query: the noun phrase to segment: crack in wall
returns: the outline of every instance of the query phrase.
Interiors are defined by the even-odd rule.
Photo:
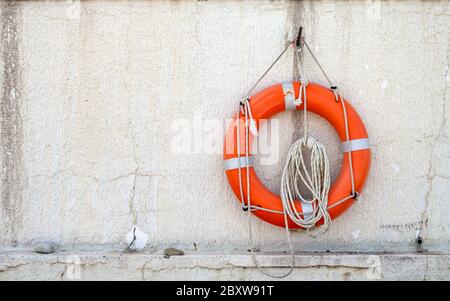
[[[445,137],[445,129],[447,122],[446,110],[447,100],[448,80],[450,65],[450,44],[447,49],[446,65],[444,75],[444,85],[442,95],[442,115],[440,124],[435,138],[432,143],[431,151],[426,178],[428,184],[428,188],[425,194],[424,198],[425,202],[425,206],[421,214],[420,222],[421,226],[417,234],[417,237],[423,237],[423,226],[427,225],[429,218],[429,208],[431,204],[431,194],[433,190],[433,182],[436,177],[438,177],[435,170],[435,164],[439,163],[434,160],[436,155],[437,147],[441,138]]]
[[[221,272],[225,270],[232,270],[253,271],[257,271],[257,266],[241,266],[232,264],[224,266],[216,266],[218,267],[197,264],[190,266],[157,266],[159,267],[152,266],[146,267],[150,261],[146,261],[142,267],[137,269],[141,274],[141,280],[145,281],[149,280],[145,276],[146,271],[150,271],[152,273],[165,272],[180,273],[180,271],[190,271],[201,270],[214,271]],[[347,273],[351,272],[356,273],[362,271],[366,271],[371,269],[371,267],[364,267],[344,264],[340,265],[316,264],[318,265],[304,266],[295,266],[294,270],[300,271],[313,269],[325,269],[330,271],[340,271],[344,278],[346,272]],[[271,269],[285,269],[289,267],[284,266],[265,266],[262,268]]]
[[[131,118],[130,102],[127,103],[128,113],[128,127],[127,131],[130,130],[132,134],[130,134],[132,141],[132,153],[135,165],[135,169],[133,173],[133,178],[129,201],[129,213],[131,214],[132,220],[133,225],[137,225],[138,221],[138,213],[135,204],[135,193],[136,189],[137,177],[139,173],[140,168],[138,158],[136,151],[137,146],[136,143],[136,137],[134,131],[134,125],[132,117]],[[125,39],[127,52],[126,64],[125,69],[127,74],[130,74],[131,62],[131,51],[132,47],[130,38],[130,34],[132,19],[132,13],[131,6],[127,6],[127,18],[128,16],[126,31],[126,35]],[[131,91],[129,83],[131,78],[127,78],[125,81],[125,86],[127,91]]]
[[[131,193],[129,203],[129,209],[130,213],[132,216],[133,224],[136,225],[137,225],[137,211],[135,207],[134,200],[135,202],[135,197],[136,183],[139,167],[136,167],[134,174],[132,185]]]
[[[298,33],[299,26],[304,26],[305,21],[302,14],[305,10],[305,4],[302,2],[293,1],[291,4],[288,11],[287,20],[288,18],[287,24],[291,24],[292,37],[295,38]],[[300,61],[297,54],[292,50],[292,76],[294,80],[300,80],[300,76],[303,76],[300,71],[299,65],[304,64],[303,55],[302,55]],[[303,129],[302,124],[302,120],[298,118],[299,114],[295,114],[295,112],[292,112],[290,118],[293,125],[294,130],[291,135],[291,144],[299,137],[299,130]],[[304,28],[302,35],[304,35],[306,28]]]
[[[13,245],[17,244],[17,232],[21,225],[22,193],[22,143],[23,139],[21,109],[20,108],[20,72],[19,49],[20,38],[19,31],[20,9],[15,1],[8,1],[1,4],[1,59],[3,62],[0,108],[1,119],[0,120],[0,129],[1,143],[0,148],[1,168],[1,196],[0,203],[4,228],[3,232],[3,236],[7,243]]]
[[[296,37],[296,36],[298,32],[298,28],[303,25],[302,23],[304,22],[303,18],[301,14],[304,9],[303,10],[303,5],[305,5],[301,2],[292,2],[289,8],[287,16],[287,24],[291,24],[290,32],[291,30],[292,32],[292,38]],[[300,77],[299,63],[304,63],[298,61],[298,56],[293,53],[293,66],[292,75],[294,79],[298,80]]]

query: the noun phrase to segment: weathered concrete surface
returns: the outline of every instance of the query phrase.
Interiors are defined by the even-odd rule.
[[[152,254],[77,253],[42,255],[35,255],[27,253],[0,254],[0,280],[184,280],[268,280],[266,276],[259,272],[254,266],[250,255],[241,254],[229,255],[201,254],[178,256],[166,258],[162,255]],[[293,273],[285,280],[450,280],[450,255],[416,254],[367,254],[363,255],[341,254],[323,254],[322,253],[296,255],[296,264]],[[268,269],[273,273],[280,273],[284,271],[279,267],[289,266],[290,257],[281,255],[259,256],[262,267],[278,267]]]
[[[63,250],[122,250],[126,248],[125,236],[135,224],[149,236],[148,250],[163,249],[170,246],[193,252],[213,251],[226,253],[247,250],[246,219],[227,184],[220,154],[210,154],[195,142],[203,139],[192,133],[192,154],[181,154],[173,151],[173,120],[185,119],[204,136],[212,134],[198,120],[228,118],[236,108],[236,103],[279,52],[285,42],[286,32],[300,24],[305,25],[305,35],[323,64],[366,123],[373,151],[372,170],[360,202],[334,223],[325,235],[315,240],[298,233],[293,238],[296,251],[413,252],[417,250],[450,253],[450,130],[449,81],[450,1],[354,2],[313,1],[309,2],[216,1],[135,1],[41,2],[27,1],[1,4],[1,109],[1,153],[0,245],[3,250],[31,249],[39,241],[53,241]],[[258,166],[257,170],[263,181],[276,192],[286,152],[291,142],[302,134],[302,115],[291,112],[280,116],[280,159],[272,166]],[[337,137],[324,121],[311,115],[311,133],[324,143],[333,166],[332,175],[337,176],[341,158]],[[258,245],[264,250],[283,250],[287,248],[284,231],[254,219],[253,223]],[[290,52],[261,84],[262,88],[281,81],[289,81],[296,72]],[[309,56],[305,57],[305,68],[311,81],[326,84]],[[223,277],[260,277],[245,269],[223,270]],[[219,131],[216,145],[221,149],[223,131]],[[419,247],[414,240],[419,233],[424,243]]]
[[[20,57],[19,52],[20,34],[19,30],[20,16],[21,9],[14,4],[6,3],[2,2],[0,7],[1,47],[1,70],[0,127],[1,142],[0,151],[1,173],[0,196],[0,215],[2,219],[2,232],[3,240],[12,245],[16,245],[18,238],[18,232],[22,224],[22,189],[24,185],[23,179],[22,150],[23,133],[20,97],[21,96]]]

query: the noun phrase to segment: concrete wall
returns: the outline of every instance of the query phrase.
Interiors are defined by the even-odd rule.
[[[450,1],[307,1],[303,2],[267,1],[44,1],[1,2],[0,80],[1,94],[1,166],[0,245],[3,250],[27,250],[40,240],[54,241],[61,250],[82,250],[120,251],[126,248],[125,235],[136,225],[149,236],[148,252],[174,245],[188,253],[202,252],[231,253],[248,249],[246,219],[230,189],[222,168],[221,149],[224,129],[207,126],[207,120],[225,121],[236,109],[238,101],[282,49],[288,33],[301,24],[305,27],[304,34],[323,65],[364,120],[369,133],[373,154],[372,169],[360,202],[333,223],[326,234],[315,240],[300,233],[293,235],[295,249],[301,251],[389,252],[426,251],[448,253],[450,249],[450,130],[449,81]],[[291,112],[279,116],[279,159],[272,165],[259,165],[256,170],[265,184],[277,193],[283,164],[289,145],[302,134],[302,114]],[[336,178],[342,157],[337,136],[326,122],[311,115],[310,132],[325,144],[332,164],[332,176]],[[284,230],[259,221],[255,218],[253,222],[257,244],[263,250],[283,250],[287,248]],[[276,82],[290,81],[296,73],[292,51],[288,53],[261,84],[259,90]],[[179,131],[173,124],[182,120],[191,136],[189,153],[178,152],[173,142]],[[310,82],[326,83],[309,55],[303,61]],[[215,138],[213,147],[199,144],[206,136]],[[420,247],[415,241],[419,234],[424,240]]]

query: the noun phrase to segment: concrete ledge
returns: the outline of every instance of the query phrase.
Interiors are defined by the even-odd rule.
[[[4,253],[0,255],[0,280],[270,280],[255,267],[250,254],[234,254],[228,255],[206,254],[191,254],[166,258],[162,255],[136,253],[138,254],[120,253],[57,253],[46,255],[28,252],[21,253]],[[450,280],[450,254],[356,254],[314,253],[315,254],[296,254],[296,262],[294,271],[286,280]],[[286,255],[258,255],[259,262],[273,273],[283,273],[283,267],[290,266],[290,257]]]

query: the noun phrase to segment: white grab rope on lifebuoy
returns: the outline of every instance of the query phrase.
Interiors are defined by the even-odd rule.
[[[328,210],[350,199],[358,197],[355,188],[352,166],[352,158],[349,152],[351,187],[351,194],[328,207],[328,193],[330,189],[330,170],[329,161],[324,146],[313,137],[308,137],[307,124],[307,100],[306,89],[308,82],[303,79],[301,85],[298,99],[293,103],[297,106],[304,102],[304,136],[293,143],[289,150],[281,181],[280,195],[282,203],[283,211],[276,211],[251,204],[250,165],[241,166],[240,125],[240,114],[244,116],[245,126],[245,158],[249,158],[249,138],[250,134],[257,136],[257,128],[252,114],[249,97],[245,97],[241,100],[239,114],[237,120],[237,129],[236,133],[239,182],[239,191],[241,203],[244,210],[248,211],[249,242],[252,258],[257,268],[265,275],[276,278],[284,278],[291,274],[295,266],[295,258],[288,223],[288,218],[297,225],[306,230],[307,234],[313,237],[321,235],[328,229],[331,219]],[[273,275],[264,270],[258,263],[253,246],[253,239],[251,223],[251,213],[255,209],[284,215],[284,223],[292,260],[289,270],[284,275]],[[347,114],[343,100],[305,41],[301,38],[300,43],[305,46],[330,84],[337,101],[342,103],[346,134],[346,140],[349,141],[349,136]],[[248,95],[252,92],[265,75],[269,72],[276,63],[286,52],[292,44],[300,60],[301,50],[295,43],[289,43],[251,89]],[[312,195],[310,200],[300,193],[299,186],[302,182]],[[243,193],[242,168],[246,168],[246,201]],[[300,213],[295,205],[296,201],[300,201],[303,207],[309,207],[309,211],[303,209]],[[306,165],[305,157],[306,152],[310,152],[310,173]],[[314,231],[312,230],[321,219],[324,225]],[[304,75],[302,65],[300,64],[302,78]]]

